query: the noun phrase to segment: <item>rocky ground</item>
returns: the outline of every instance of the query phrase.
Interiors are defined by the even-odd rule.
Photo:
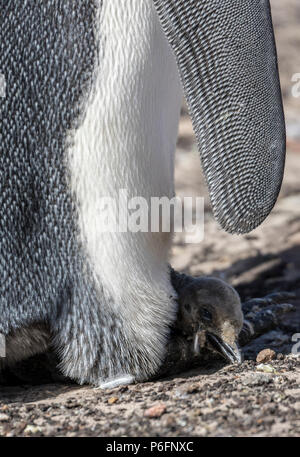
[[[300,436],[300,347],[297,355],[292,355],[293,335],[300,334],[300,110],[300,100],[291,96],[291,74],[300,73],[299,35],[300,5],[298,0],[272,0],[284,96],[288,125],[288,153],[285,179],[279,202],[266,222],[258,229],[249,235],[241,237],[228,235],[220,230],[212,217],[201,173],[200,166],[189,119],[184,116],[181,123],[176,164],[177,193],[182,196],[205,195],[205,237],[201,244],[185,244],[183,234],[176,235],[172,252],[172,264],[176,269],[195,275],[213,275],[224,279],[236,287],[243,300],[252,297],[261,297],[273,291],[291,291],[296,293],[295,311],[284,317],[278,326],[249,345],[244,350],[246,360],[241,366],[228,366],[215,362],[171,378],[107,391],[61,382],[33,385],[8,385],[0,387],[0,436],[232,436]],[[255,360],[258,352],[266,348],[272,348],[276,354],[275,359],[260,363]]]

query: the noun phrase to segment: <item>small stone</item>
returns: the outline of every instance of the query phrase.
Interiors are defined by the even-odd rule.
[[[284,360],[285,357],[284,354],[280,353],[277,353],[277,360]]]
[[[0,414],[0,422],[5,422],[9,421],[9,416],[6,414]]]
[[[158,404],[146,410],[144,414],[146,417],[153,418],[160,418],[166,411],[166,406],[163,404]]]
[[[207,428],[210,433],[213,433],[218,429],[219,425],[217,421],[215,421],[211,422],[211,423],[207,425]]]
[[[117,401],[118,403],[118,398],[116,397],[112,397],[108,399],[108,404],[109,404],[111,405],[116,403]]]
[[[25,434],[34,434],[38,433],[42,431],[41,427],[32,425],[27,425],[24,431]]]
[[[121,386],[118,390],[118,392],[123,393],[127,392],[129,390],[128,386]]]
[[[256,360],[259,363],[265,363],[275,359],[276,357],[276,352],[270,349],[266,349],[261,351],[258,353]]]
[[[265,364],[259,364],[256,368],[256,370],[261,372],[268,373],[274,373],[275,371],[275,370],[271,365]]]
[[[176,425],[176,419],[175,415],[171,414],[167,415],[166,414],[164,421],[164,425],[167,427],[175,427]]]
[[[186,390],[186,393],[191,394],[197,393],[199,390],[199,385],[197,384],[192,384],[188,386]]]
[[[200,427],[202,428],[197,429],[197,436],[203,437],[207,437],[208,433],[208,430],[204,427]]]
[[[27,425],[26,422],[20,422],[15,429],[16,436],[19,436],[22,432],[23,434],[23,432]]]
[[[272,381],[272,377],[270,374],[262,373],[250,373],[244,377],[242,381],[242,384],[246,386],[258,386],[271,383]]]

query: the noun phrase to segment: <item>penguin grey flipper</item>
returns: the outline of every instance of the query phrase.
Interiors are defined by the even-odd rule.
[[[203,167],[215,216],[224,229],[232,233],[246,233],[254,229],[268,216],[275,203],[281,186],[285,160],[285,127],[277,63],[276,51],[269,0],[246,0],[241,2],[212,0],[153,0],[163,28],[175,55],[198,142]]]

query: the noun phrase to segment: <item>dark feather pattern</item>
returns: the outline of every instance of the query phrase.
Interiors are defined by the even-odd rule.
[[[246,233],[254,229],[263,222],[274,206],[281,186],[285,160],[285,128],[277,64],[277,60],[269,0],[154,0],[164,31],[175,54],[198,141],[202,163],[208,186],[215,217],[224,229],[232,233]]]

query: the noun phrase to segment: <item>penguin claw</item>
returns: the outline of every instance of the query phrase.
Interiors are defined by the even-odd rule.
[[[291,300],[293,300],[297,297],[295,293],[287,292],[277,292],[270,294],[263,298],[255,298],[248,300],[242,304],[242,308],[245,315],[252,311],[254,307],[255,310],[274,305],[287,303]]]
[[[239,342],[240,346],[244,346],[261,335],[275,328],[280,322],[280,317],[287,313],[291,312],[295,310],[295,306],[288,301],[296,299],[296,294],[288,292],[275,292],[277,293],[270,294],[263,298],[256,298],[249,300],[242,304],[242,308],[244,315],[244,324],[241,332],[239,336]]]

